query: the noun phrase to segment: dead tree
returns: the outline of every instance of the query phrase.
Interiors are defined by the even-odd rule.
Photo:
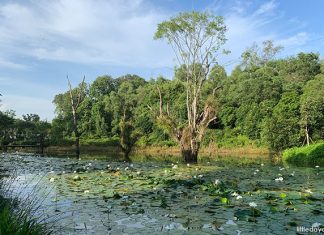
[[[76,89],[76,92],[73,92],[72,86],[70,81],[68,77],[67,77],[69,89],[70,99],[72,114],[72,119],[73,130],[75,137],[76,156],[79,157],[80,155],[80,133],[78,129],[78,112],[77,112],[81,102],[84,97],[84,90],[85,76],[83,79],[79,87],[79,89]]]

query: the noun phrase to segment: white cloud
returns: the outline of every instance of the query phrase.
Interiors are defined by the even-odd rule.
[[[26,65],[17,63],[7,60],[0,58],[0,68],[15,69],[21,70],[22,69],[26,69],[29,67]]]
[[[32,113],[38,114],[41,118],[42,119],[46,119],[51,120],[54,116],[54,106],[50,100],[43,99],[37,98],[33,98],[26,96],[7,95],[2,97],[1,98],[2,102],[1,103],[0,110],[4,111],[12,109],[16,111],[16,115],[21,118],[23,114]]]
[[[290,37],[279,40],[278,43],[286,48],[294,47],[299,46],[305,45],[308,41],[309,39],[309,35],[305,32],[300,32],[295,35],[291,36]]]
[[[277,33],[273,30],[270,30],[271,24],[279,18],[270,17],[266,14],[261,14],[261,8],[265,12],[266,9],[270,10],[270,6],[262,6],[257,10],[253,13],[248,14],[248,10],[250,7],[250,5],[245,5],[246,9],[240,9],[245,14],[237,14],[236,8],[232,11],[230,11],[224,16],[226,24],[228,28],[227,37],[228,40],[225,47],[231,51],[230,55],[223,59],[224,63],[230,65],[227,69],[229,72],[233,67],[234,65],[239,63],[241,54],[247,47],[251,46],[253,42],[260,43],[266,40],[276,40],[278,37]],[[239,2],[240,3],[240,7],[243,5]]]
[[[261,15],[271,13],[277,8],[278,4],[278,3],[273,0],[271,1],[270,1],[261,5],[255,12],[254,14],[257,15]]]
[[[50,1],[42,0],[40,1],[31,1],[27,4],[9,3],[0,5],[0,36],[1,50],[17,56],[30,56],[39,59],[66,61],[84,63],[95,63],[127,66],[158,67],[166,64],[172,67],[171,51],[165,43],[154,41],[153,36],[158,22],[168,17],[163,14],[146,7],[142,1],[126,0],[119,1],[115,0],[108,1],[100,0],[70,0]]]

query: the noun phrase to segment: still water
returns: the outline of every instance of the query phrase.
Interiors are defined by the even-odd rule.
[[[296,234],[297,226],[309,227],[324,223],[324,172],[321,167],[299,167],[286,165],[279,161],[265,156],[224,157],[218,156],[200,159],[199,163],[194,165],[183,163],[180,158],[173,156],[133,156],[130,163],[114,156],[83,156],[79,159],[64,157],[45,157],[29,154],[6,154],[0,155],[0,174],[6,175],[3,194],[19,197],[23,204],[33,208],[32,215],[40,221],[46,221],[55,234],[207,234]]]

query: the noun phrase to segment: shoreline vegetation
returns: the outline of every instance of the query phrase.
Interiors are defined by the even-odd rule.
[[[272,153],[266,148],[264,147],[249,146],[235,147],[218,147],[214,145],[207,145],[209,146],[202,147],[200,153],[201,156],[208,156],[210,157],[220,155],[227,155],[234,156],[244,154],[250,155],[267,156]],[[154,156],[157,155],[171,155],[180,156],[181,154],[180,150],[178,146],[151,146],[145,147],[137,146],[139,147],[134,147],[130,155],[130,156],[139,154],[150,155]],[[103,154],[114,154],[121,155],[123,154],[121,148],[118,146],[108,146],[86,145],[80,145],[80,151],[85,154],[95,155],[96,154],[102,155]],[[71,155],[75,154],[75,145],[57,145],[55,146],[49,146],[44,149],[44,154],[50,155],[53,154],[53,155],[58,154],[58,155],[63,154]],[[16,151],[19,152],[27,152],[36,153],[38,149],[30,148],[15,148],[12,152]],[[9,152],[12,149],[8,148]]]
[[[299,147],[295,147],[288,149],[285,150],[282,155],[283,160],[286,161],[290,163],[301,165],[308,165],[315,164],[319,166],[323,166],[324,164],[324,143],[322,140],[321,142],[313,144],[311,144],[308,146]]]
[[[0,235],[38,235],[51,234],[50,229],[44,224],[39,223],[36,219],[31,216],[32,213],[30,211],[33,205],[28,204],[28,202],[22,202],[15,196],[9,195],[6,197],[0,195]],[[3,185],[9,183],[3,183],[2,180],[4,176],[0,171],[0,191],[3,190],[7,193],[11,190],[6,187],[10,187],[10,185]]]

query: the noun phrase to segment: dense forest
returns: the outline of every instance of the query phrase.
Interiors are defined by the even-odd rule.
[[[324,138],[324,64],[321,65],[318,54],[310,53],[301,53],[296,56],[284,59],[268,60],[249,49],[244,55],[243,63],[235,68],[230,75],[226,74],[225,69],[218,64],[213,67],[204,88],[204,96],[208,97],[215,87],[219,87],[214,105],[217,106],[217,119],[209,125],[206,135],[203,141],[203,145],[214,144],[220,147],[254,146],[267,146],[270,150],[280,151],[291,146],[300,146],[306,144],[307,140],[315,142]],[[105,145],[117,145],[126,142],[132,142],[140,146],[149,146],[153,145],[172,146],[177,144],[169,135],[163,126],[156,121],[154,112],[158,112],[160,102],[158,87],[164,99],[166,111],[180,119],[186,120],[185,99],[185,90],[183,78],[183,68],[175,69],[175,74],[172,80],[161,77],[154,79],[146,80],[136,75],[127,75],[116,78],[106,75],[98,77],[90,84],[84,83],[83,93],[77,113],[79,121],[78,125],[82,143]],[[56,117],[49,123],[40,120],[39,116],[35,114],[24,115],[22,119],[15,118],[14,111],[1,112],[1,145],[12,143],[28,143],[35,140],[37,135],[42,134],[47,137],[49,144],[54,145],[65,145],[74,144],[72,116],[69,90],[65,93],[56,95],[53,101],[56,107]],[[76,87],[73,92],[77,93],[80,87]]]

